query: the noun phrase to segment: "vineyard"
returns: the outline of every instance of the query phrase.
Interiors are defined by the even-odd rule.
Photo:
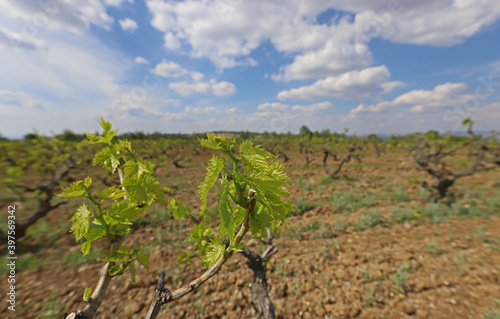
[[[303,125],[298,135],[269,133],[213,133],[194,135],[122,133],[102,119],[96,134],[78,135],[68,131],[51,138],[29,133],[23,140],[0,140],[0,241],[2,265],[9,265],[8,247],[14,245],[9,236],[8,208],[15,205],[15,313],[4,300],[0,306],[2,318],[392,318],[500,318],[500,136],[475,134],[471,120],[464,121],[468,134],[461,136],[442,135],[434,131],[384,139],[373,135],[361,137],[349,133],[313,132]],[[1,296],[8,296],[9,267],[2,267]]]

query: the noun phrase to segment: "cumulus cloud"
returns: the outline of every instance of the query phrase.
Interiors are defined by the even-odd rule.
[[[181,41],[189,44],[191,56],[209,58],[218,68],[230,68],[244,63],[256,64],[248,56],[264,42],[269,41],[277,51],[287,54],[294,60],[271,77],[277,81],[285,81],[333,76],[370,66],[374,62],[367,43],[374,38],[384,38],[396,42],[445,46],[460,43],[500,19],[500,2],[493,0],[440,0],[402,1],[373,0],[351,1],[346,0],[326,1],[267,1],[263,0],[247,1],[187,1],[145,0],[152,15],[151,25],[165,33],[165,47],[178,50]],[[316,17],[328,9],[346,12],[324,24],[318,24]]]
[[[12,48],[17,51],[18,50],[37,51],[35,50],[43,49],[48,47],[46,42],[40,39],[31,37],[27,37],[23,35],[23,33],[12,31],[5,28],[0,27],[0,44],[7,48]]]
[[[138,27],[138,26],[137,22],[129,18],[124,18],[126,19],[120,20],[118,21],[123,31],[125,31],[134,32]]]
[[[204,76],[201,72],[191,71],[185,69],[175,62],[163,60],[161,63],[157,64],[153,70],[154,73],[164,77],[173,78],[186,77],[190,78],[190,81],[174,82],[169,84],[169,88],[175,91],[182,96],[189,96],[195,93],[210,94],[221,97],[228,97],[236,93],[236,88],[234,84],[226,81],[222,81],[218,82],[213,79],[209,81],[201,82]]]
[[[189,71],[183,68],[178,64],[174,62],[170,61],[163,60],[161,63],[157,64],[153,70],[152,70],[154,73],[164,77],[170,78],[171,77],[175,78],[180,77],[186,75],[190,73]]]
[[[196,82],[192,83],[188,82],[175,82],[169,84],[169,88],[175,91],[179,94],[183,96],[189,96],[195,93],[210,94],[221,97],[228,97],[234,95],[236,92],[236,87],[232,83],[225,81],[218,82],[212,79],[208,82]]]
[[[207,115],[210,114],[216,114],[221,112],[216,108],[207,106],[203,108],[199,107],[196,107],[186,106],[185,110],[185,113],[189,113],[198,115],[201,114]]]
[[[241,112],[241,110],[235,107],[232,107],[227,109],[225,111],[226,114],[232,114]]]
[[[181,43],[177,37],[171,32],[167,32],[164,36],[164,46],[168,49],[173,51],[177,50],[181,48]]]
[[[106,5],[118,3],[118,1],[105,2],[97,1],[65,0],[67,1],[56,1],[52,2],[46,1],[0,1],[0,11],[9,13],[9,17],[20,18],[23,20],[21,28],[32,31],[34,29],[38,30],[45,27],[54,30],[62,30],[80,34],[89,29],[90,25],[93,24],[109,31],[115,20],[106,11]]]
[[[122,5],[122,3],[126,2],[131,3],[133,3],[133,0],[104,0],[105,4],[109,6],[114,6],[118,7]]]
[[[361,104],[349,112],[348,118],[355,118],[362,114],[369,113],[378,113],[386,111],[395,107],[407,106],[411,107],[410,112],[418,113],[438,108],[444,108],[465,103],[475,97],[471,94],[461,94],[468,86],[464,83],[447,83],[435,86],[433,90],[414,90],[403,94],[390,101],[385,101],[372,105]]]
[[[176,107],[180,107],[182,105],[180,101],[181,100],[175,99],[165,99],[163,102],[167,105],[172,105]]]
[[[386,66],[382,66],[367,68],[360,71],[352,71],[341,74],[337,76],[330,76],[317,81],[311,85],[301,87],[283,91],[280,92],[277,97],[281,100],[292,99],[311,100],[323,98],[330,98],[335,97],[349,99],[358,99],[367,97],[374,93],[387,93],[397,87],[405,85],[401,82],[396,81],[390,82],[390,73]]]
[[[135,63],[142,64],[148,64],[149,62],[148,60],[140,56],[137,56],[134,60]]]
[[[186,77],[190,77],[193,81],[198,82],[202,80],[204,76],[202,73],[194,71],[190,71],[184,68],[178,64],[172,61],[163,60],[161,63],[157,64],[153,70],[154,73],[164,77],[171,78]]]

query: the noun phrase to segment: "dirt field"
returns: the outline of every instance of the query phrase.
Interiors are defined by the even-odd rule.
[[[280,251],[267,266],[270,295],[279,318],[498,318],[500,304],[494,303],[500,296],[500,170],[482,173],[460,180],[453,189],[458,198],[450,216],[445,215],[446,205],[429,204],[418,183],[427,177],[413,166],[407,154],[384,153],[380,158],[368,154],[360,164],[354,161],[345,166],[338,180],[326,179],[319,154],[309,166],[305,168],[303,154],[289,151],[290,160],[285,163],[290,179],[288,187],[297,210],[284,231],[274,240]],[[82,297],[85,287],[95,287],[101,264],[84,262],[69,230],[69,220],[78,203],[74,202],[50,213],[45,222],[39,222],[17,246],[16,313],[8,312],[6,302],[7,284],[6,271],[2,271],[0,293],[4,296],[0,308],[1,318],[62,318],[65,311],[80,309],[84,304]],[[144,318],[154,294],[157,277],[160,270],[167,269],[167,287],[176,288],[204,271],[199,259],[188,265],[177,263],[177,254],[190,246],[184,242],[192,225],[190,221],[170,220],[164,208],[158,207],[148,212],[127,239],[126,244],[147,246],[151,253],[150,272],[138,267],[137,285],[133,286],[128,274],[113,279],[96,318]],[[252,318],[249,296],[252,272],[245,264],[245,258],[237,254],[228,264],[230,270],[224,269],[195,293],[168,305],[160,313],[160,318]],[[196,190],[205,173],[204,163],[212,155],[207,151],[197,156],[191,156],[181,169],[168,164],[156,170],[162,186],[174,188],[177,196],[196,212],[200,205]],[[19,217],[28,214],[29,206],[17,205]],[[77,178],[97,173],[80,171]],[[9,202],[2,201],[2,217]],[[210,194],[209,201],[215,206],[215,194]],[[258,250],[260,244],[253,240],[253,248]]]

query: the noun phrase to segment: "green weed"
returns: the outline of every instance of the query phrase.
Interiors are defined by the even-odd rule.
[[[359,232],[364,230],[375,226],[381,222],[381,216],[378,212],[377,210],[370,210],[372,211],[365,212],[364,215],[357,220],[354,225],[354,229]]]
[[[61,318],[63,317],[65,313],[65,309],[63,305],[59,304],[59,303],[56,297],[51,293],[48,298],[48,299],[42,306],[42,308],[38,317],[36,318],[41,319],[54,319]]]
[[[316,205],[314,205],[311,201],[307,200],[304,200],[300,197],[298,197],[295,201],[294,205],[295,207],[294,215],[301,215],[308,211],[312,210]]]
[[[376,301],[374,299],[376,292],[375,288],[371,288],[367,286],[365,290],[365,295],[363,299],[366,306],[369,307],[373,307],[376,303]]]
[[[403,266],[402,266],[396,270],[396,272],[392,275],[390,277],[392,281],[392,287],[391,291],[395,293],[400,293],[405,294],[406,291],[405,291],[407,283],[407,274],[412,270],[411,265],[407,264]]]

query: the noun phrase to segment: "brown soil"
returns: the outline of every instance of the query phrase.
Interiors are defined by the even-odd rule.
[[[303,167],[303,155],[296,152],[286,164],[291,178],[289,185],[292,200],[298,197],[316,202],[316,207],[302,215],[290,217],[287,229],[274,241],[280,250],[268,266],[268,281],[271,287],[270,294],[279,318],[482,318],[484,308],[494,309],[491,297],[500,298],[500,213],[487,218],[473,217],[453,217],[437,223],[429,220],[414,220],[400,224],[391,221],[389,214],[393,209],[406,207],[417,209],[427,204],[417,192],[419,186],[412,179],[426,177],[413,167],[407,155],[384,154],[380,159],[369,155],[361,164],[352,162],[343,168],[343,178],[329,182],[320,182],[325,175],[321,165],[321,155],[317,156],[310,167]],[[25,237],[17,246],[18,260],[24,257],[23,253],[52,256],[43,266],[26,270],[17,268],[16,287],[16,312],[7,311],[7,277],[2,273],[0,312],[3,318],[37,318],[42,310],[46,311],[51,293],[60,307],[73,311],[84,307],[82,297],[85,287],[95,287],[101,264],[96,263],[67,268],[60,267],[62,255],[78,249],[71,235],[65,231],[55,244],[43,245],[44,238]],[[170,221],[141,225],[127,239],[126,244],[144,245],[149,242],[160,241],[151,250],[150,273],[139,267],[136,286],[132,285],[129,274],[112,280],[103,304],[96,318],[144,318],[152,300],[159,270],[167,269],[167,287],[175,289],[203,272],[199,258],[187,265],[177,263],[177,254],[187,247],[180,242],[188,235],[192,222]],[[252,311],[248,301],[252,271],[246,267],[244,256],[237,255],[228,264],[230,270],[224,269],[196,292],[166,306],[160,313],[160,318],[252,318]],[[203,164],[211,155],[206,152],[185,163],[188,168],[176,169],[171,165],[160,168],[157,172],[164,185],[173,188],[181,199],[195,211],[200,206],[195,187],[202,181],[205,169]],[[496,170],[460,180],[453,190],[459,195],[469,194],[467,199],[458,199],[462,203],[480,202],[476,196],[498,194],[500,171]],[[333,208],[332,193],[356,191],[359,196],[375,196],[370,208],[356,208],[351,213]],[[368,210],[377,209],[382,217],[382,224],[357,232],[352,226],[342,230],[335,230],[339,217],[346,218],[352,224]],[[64,207],[48,216],[49,224],[69,229],[70,208]],[[399,188],[403,188],[408,196],[404,201],[386,201]],[[165,230],[162,238],[158,238],[157,226]],[[18,205],[19,216],[28,214]],[[215,198],[213,194],[208,199],[215,205]]]

